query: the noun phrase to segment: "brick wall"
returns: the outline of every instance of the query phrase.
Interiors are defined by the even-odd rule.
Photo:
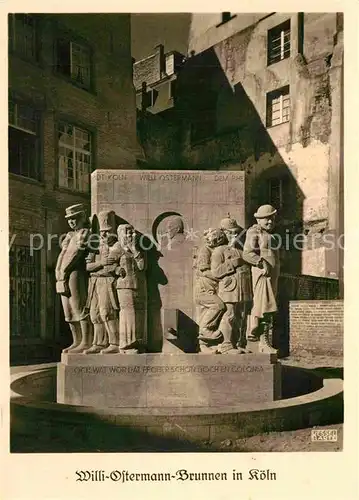
[[[276,327],[274,333],[274,341],[282,356],[288,356],[290,352],[290,304],[296,302],[305,304],[315,301],[322,301],[324,304],[330,301],[336,301],[340,298],[339,291],[339,284],[338,280],[305,275],[294,275],[282,273],[279,278],[277,295],[278,311],[276,318]]]
[[[279,302],[311,300],[332,300],[339,299],[339,280],[306,275],[299,275],[299,276],[283,273],[282,272],[279,278],[278,292]]]
[[[160,67],[159,52],[156,53],[138,62],[133,65],[133,77],[134,85],[137,90],[141,88],[142,82],[146,82],[147,86],[157,82],[161,79],[160,71]]]
[[[291,354],[308,351],[314,354],[327,355],[343,355],[343,300],[309,300],[303,301],[299,301],[291,301],[289,306],[290,316],[290,350]]]
[[[38,110],[41,116],[40,138],[41,180],[37,181],[9,173],[9,232],[14,244],[29,246],[31,234],[38,233],[47,239],[48,234],[59,235],[68,230],[64,215],[65,207],[80,202],[90,207],[90,195],[63,188],[58,185],[57,142],[56,125],[61,118],[93,132],[93,168],[135,168],[139,151],[136,134],[136,117],[135,94],[132,79],[132,65],[130,41],[130,14],[110,15],[48,15],[39,16],[41,46],[39,62],[28,62],[14,53],[9,53],[9,92],[14,98],[24,100]],[[59,298],[55,296],[54,267],[59,250],[58,239],[41,249],[41,326],[37,342],[49,347],[67,342]],[[57,39],[63,32],[75,39],[79,37],[93,49],[93,64],[94,88],[89,91],[78,87],[55,71],[56,63],[54,48]],[[24,352],[24,356],[18,354],[26,339],[22,338],[17,342],[12,341],[11,350],[12,360],[25,358],[30,361],[33,355]],[[35,349],[39,353],[40,346]]]

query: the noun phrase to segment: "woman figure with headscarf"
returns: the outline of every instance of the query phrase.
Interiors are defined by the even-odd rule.
[[[123,224],[118,226],[117,232],[118,236],[118,242],[112,247],[111,254],[117,261],[116,274],[118,276],[116,286],[120,310],[119,317],[119,342],[120,352],[125,353],[137,353],[143,351],[147,338],[147,304],[145,270],[145,257],[138,247],[135,230],[131,224]]]

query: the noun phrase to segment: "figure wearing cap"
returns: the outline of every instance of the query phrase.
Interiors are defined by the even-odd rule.
[[[240,353],[244,352],[240,345],[240,337],[245,324],[246,317],[252,297],[250,269],[247,263],[243,259],[240,239],[242,228],[237,224],[236,220],[229,216],[221,221],[220,225],[227,238],[227,242],[215,248],[212,255],[211,268],[213,276],[219,279],[218,295],[226,305],[226,310],[223,315],[220,323],[219,328],[223,335],[223,342],[219,349],[219,353]]]
[[[118,326],[118,312],[119,308],[116,293],[115,286],[116,276],[115,272],[116,266],[116,261],[110,254],[111,249],[117,240],[116,231],[116,217],[114,211],[102,211],[98,215],[100,238],[99,250],[97,256],[94,252],[88,256],[87,263],[87,270],[90,274],[88,297],[86,307],[89,311],[91,320],[94,326],[95,335],[92,347],[86,351],[86,354],[92,354],[101,352],[103,354],[119,352]],[[103,331],[104,324],[108,338],[104,338]]]
[[[222,334],[218,328],[221,319],[226,309],[225,305],[218,295],[218,289],[219,279],[215,278],[211,271],[211,267],[212,255],[214,248],[226,242],[226,236],[222,230],[210,228],[204,232],[205,244],[199,249],[195,265],[196,271],[195,294],[195,303],[199,306],[200,310],[198,321],[199,327],[199,337],[200,348],[205,348],[212,344],[218,344],[222,338]]]
[[[277,210],[269,204],[260,206],[254,216],[258,222],[248,229],[244,246],[243,256],[246,261],[252,265],[253,305],[251,313],[251,331],[247,339],[254,341],[259,339],[259,352],[272,353],[278,352],[270,345],[269,336],[273,321],[273,315],[277,312],[276,293],[280,267],[278,241],[272,233],[274,227]]]
[[[119,318],[119,342],[120,352],[125,353],[137,353],[144,350],[147,339],[147,296],[145,270],[145,256],[137,244],[135,228],[129,224],[120,224],[117,231],[118,237],[118,241],[112,248],[110,254],[116,262],[116,274],[117,280],[116,284],[117,294],[120,309]]]
[[[90,229],[84,206],[83,204],[77,204],[66,208],[65,217],[71,230],[67,234],[61,246],[61,251],[58,257],[55,271],[56,279],[56,290],[61,296],[65,319],[69,324],[73,339],[73,344],[62,352],[81,353],[91,345],[92,337],[92,328],[84,309],[87,295],[87,276],[85,259],[88,251],[87,244],[90,233]]]

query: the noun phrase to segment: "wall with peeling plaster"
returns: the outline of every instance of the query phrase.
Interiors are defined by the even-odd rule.
[[[266,189],[270,177],[285,176],[290,179],[292,203],[279,211],[282,228],[291,228],[291,234],[302,232],[308,236],[296,258],[289,254],[287,271],[338,278],[342,270],[338,249],[327,249],[321,237],[328,232],[340,233],[340,208],[338,202],[341,190],[342,115],[343,27],[342,15],[335,13],[312,13],[300,14],[273,13],[265,14],[238,15],[227,23],[218,26],[218,15],[193,15],[189,44],[189,59],[177,78],[176,115],[172,122],[177,152],[173,156],[173,138],[164,140],[158,135],[158,140],[147,136],[146,154],[149,162],[165,168],[237,169],[246,171],[247,224],[253,223],[252,214],[257,205],[269,201]],[[266,127],[266,111],[267,93],[287,85],[290,87],[291,109],[291,121],[270,128]],[[268,30],[289,19],[291,24],[291,57],[267,66],[267,46]],[[212,126],[212,133],[200,141],[193,140],[193,125],[207,119]],[[314,246],[310,237],[314,234],[319,235]]]

